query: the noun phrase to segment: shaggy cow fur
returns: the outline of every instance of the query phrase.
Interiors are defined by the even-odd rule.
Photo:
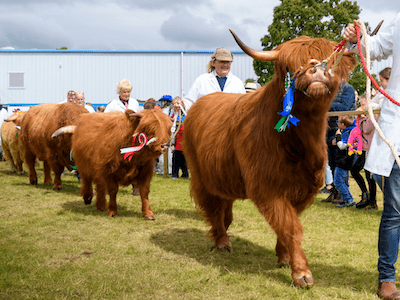
[[[24,161],[21,141],[19,137],[20,128],[23,119],[26,113],[25,111],[15,114],[14,114],[8,118],[2,123],[1,130],[1,144],[4,154],[5,159],[10,163],[11,169],[14,172],[18,172],[23,175],[23,161]],[[18,126],[19,128],[15,127]]]
[[[185,128],[183,140],[183,149],[191,170],[191,189],[200,213],[211,226],[210,235],[218,249],[233,250],[226,231],[233,220],[232,205],[236,199],[251,199],[277,235],[276,253],[280,266],[291,264],[293,280],[297,286],[304,287],[315,283],[301,244],[303,228],[298,217],[313,201],[323,183],[327,151],[325,136],[327,125],[327,113],[338,88],[338,83],[341,78],[347,78],[350,71],[354,68],[356,61],[353,57],[345,56],[341,59],[333,78],[323,68],[314,68],[318,61],[326,59],[333,51],[336,43],[321,39],[313,39],[306,37],[300,37],[282,44],[275,49],[280,52],[275,58],[275,76],[269,84],[253,93],[243,94],[214,93],[198,99],[191,108],[185,121]],[[296,91],[292,114],[301,120],[297,126],[292,126],[281,133],[274,129],[281,116],[277,113],[283,111],[282,102],[285,92],[284,79],[288,70],[294,73]],[[331,68],[337,57],[336,53],[327,66]]]
[[[168,116],[160,110],[143,110],[139,115],[128,109],[125,113],[88,114],[79,118],[72,136],[73,158],[80,174],[82,182],[81,193],[86,204],[90,204],[93,196],[92,182],[96,184],[97,197],[96,204],[98,210],[106,210],[106,191],[110,195],[107,216],[117,216],[116,196],[119,185],[126,186],[134,183],[139,190],[142,201],[142,213],[145,219],[154,219],[154,214],[150,207],[148,198],[150,183],[153,175],[155,160],[161,154],[163,147],[162,145],[168,141],[172,124]],[[132,147],[132,135],[143,131],[149,139],[156,137],[156,141],[150,144],[134,154],[131,160],[125,159],[119,150],[123,148]]]
[[[51,169],[55,175],[53,189],[62,190],[62,185],[60,176],[66,166],[70,170],[72,170],[71,166],[70,155],[71,143],[70,136],[64,136],[59,139],[55,140],[51,138],[52,133],[59,128],[68,125],[74,125],[79,115],[83,113],[89,113],[83,106],[72,103],[64,103],[62,104],[44,104],[31,107],[25,116],[21,127],[20,138],[22,142],[25,153],[25,161],[28,167],[30,184],[37,185],[37,174],[35,168],[35,164],[36,158],[44,162],[44,184],[52,184]]]

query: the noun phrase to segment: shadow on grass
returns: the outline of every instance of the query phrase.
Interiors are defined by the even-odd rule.
[[[31,185],[29,182],[29,178],[26,179],[28,180],[24,183],[16,183],[15,186],[21,186],[25,187],[29,186],[33,186],[40,189],[49,191],[53,191],[55,193],[61,193],[69,195],[73,195],[75,196],[80,195],[79,191],[80,189],[79,185],[77,183],[75,184],[68,182],[62,182],[63,189],[61,190],[53,190],[53,184],[49,185],[46,185],[42,182],[41,184],[40,182],[36,185]]]
[[[98,211],[95,202],[95,196],[90,205],[86,205],[83,199],[76,201],[68,201],[62,204],[62,207],[64,210],[86,215],[106,215],[106,211]],[[166,214],[175,216],[177,218],[184,219],[188,219],[201,220],[201,218],[197,215],[195,211],[191,210],[177,209],[162,209],[160,210],[154,211],[156,220],[158,214]],[[143,219],[142,212],[141,210],[132,210],[131,206],[127,206],[123,204],[119,203],[117,198],[118,212],[118,217],[136,218]],[[132,199],[140,201],[140,198],[136,198]]]
[[[162,231],[154,234],[150,237],[150,241],[166,251],[191,258],[203,265],[209,265],[219,268],[222,275],[231,272],[242,274],[260,274],[272,280],[290,285],[292,282],[290,270],[280,269],[277,263],[277,258],[275,254],[275,249],[268,249],[258,245],[246,239],[229,235],[235,253],[229,253],[225,251],[210,250],[213,244],[207,237],[205,232],[194,228],[180,229],[175,228]],[[365,278],[375,278],[376,274],[375,270],[357,269],[347,265],[345,261],[340,265],[333,265],[326,263],[313,263],[313,257],[308,255],[308,261],[317,286],[330,288],[335,286],[339,288],[346,286],[350,288],[360,285],[360,279]]]

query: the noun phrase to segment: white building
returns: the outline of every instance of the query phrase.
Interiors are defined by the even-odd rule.
[[[120,51],[98,50],[34,50],[12,49],[0,49],[0,95],[1,103],[7,105],[11,109],[18,107],[25,110],[33,105],[47,103],[59,103],[66,99],[67,92],[71,90],[84,92],[86,100],[95,106],[104,105],[117,97],[116,90],[116,83],[124,78],[129,79],[133,86],[131,97],[144,101],[150,98],[159,99],[165,94],[182,97],[190,88],[195,79],[201,74],[206,72],[206,66],[211,56],[214,51]],[[241,51],[232,51],[234,58],[231,71],[244,82],[249,78],[258,80],[253,68],[253,59]]]

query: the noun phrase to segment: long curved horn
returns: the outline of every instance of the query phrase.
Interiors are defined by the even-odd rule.
[[[377,34],[381,26],[384,21],[383,19],[377,26],[371,34],[371,36],[373,36]]]
[[[51,137],[53,139],[62,134],[67,133],[73,134],[75,130],[76,126],[74,125],[69,125],[60,128],[53,133]]]
[[[255,59],[263,61],[273,61],[277,60],[279,52],[278,50],[264,51],[258,51],[251,48],[244,44],[231,29],[229,29],[235,40],[241,49],[248,55]]]

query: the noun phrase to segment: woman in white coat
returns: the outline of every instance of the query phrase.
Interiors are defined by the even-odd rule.
[[[132,86],[129,80],[125,79],[123,79],[117,83],[117,87],[116,90],[118,95],[119,93],[119,98],[113,100],[106,106],[105,113],[115,111],[119,111],[124,112],[128,108],[134,111],[134,112],[138,112],[139,110],[139,104],[137,100],[129,97],[132,90]]]
[[[211,59],[207,65],[207,73],[201,75],[197,78],[188,92],[183,98],[182,100],[174,100],[174,108],[179,111],[179,103],[185,108],[186,112],[195,101],[201,97],[215,92],[238,93],[246,94],[243,82],[237,77],[230,72],[231,66],[233,59],[233,54],[227,49],[223,48],[219,48],[212,54]]]
[[[396,291],[395,278],[396,269],[394,265],[398,258],[400,235],[400,189],[398,183],[400,180],[400,170],[388,145],[383,141],[379,135],[375,133],[372,140],[370,150],[368,154],[364,168],[374,174],[374,178],[384,193],[384,204],[379,231],[378,249],[379,253],[378,266],[379,278],[378,296],[383,299],[400,299],[400,292]],[[393,55],[393,64],[390,78],[385,92],[396,101],[400,103],[400,12],[394,21],[391,22],[386,28],[382,28],[376,36],[368,37],[371,60],[379,60],[388,58],[389,55]],[[398,155],[400,152],[400,106],[394,103],[385,97],[382,101],[380,117],[378,123],[384,135],[394,146]],[[343,36],[344,39],[353,43],[357,43],[355,26],[358,22],[354,20],[354,23],[347,26]],[[361,41],[363,52],[365,56],[365,38],[363,37]]]

